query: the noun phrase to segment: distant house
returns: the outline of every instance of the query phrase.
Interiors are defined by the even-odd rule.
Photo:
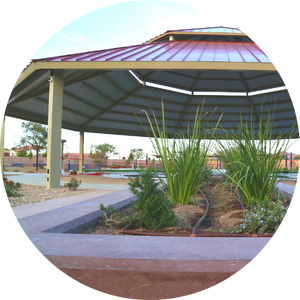
[[[16,157],[18,152],[21,151],[26,151],[28,152],[34,148],[30,145],[26,147],[16,148],[12,148],[8,151],[10,151],[10,155],[8,156],[15,157]]]
[[[4,156],[10,156],[10,150],[5,148],[4,151]]]

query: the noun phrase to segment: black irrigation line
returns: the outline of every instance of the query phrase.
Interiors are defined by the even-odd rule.
[[[192,234],[196,234],[198,228],[202,222],[203,222],[207,215],[209,210],[209,202],[207,198],[203,192],[202,192],[200,188],[199,190],[201,194],[202,194],[206,201],[206,206],[207,204],[205,214],[199,219],[193,229]]]

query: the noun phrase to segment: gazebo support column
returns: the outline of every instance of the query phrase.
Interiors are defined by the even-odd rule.
[[[1,171],[3,176],[4,170],[3,172],[4,166],[4,151],[5,153],[4,146],[4,135],[5,121],[5,117],[4,115],[1,129],[0,147],[0,151],[1,167]]]
[[[80,139],[79,156],[79,172],[83,172],[84,156],[84,130],[81,130],[80,133]]]
[[[60,158],[61,144],[62,112],[63,97],[64,71],[62,70],[54,70],[52,74],[52,78],[49,84],[48,124],[48,135],[47,158],[47,175],[46,188],[60,188],[60,166],[61,162]]]

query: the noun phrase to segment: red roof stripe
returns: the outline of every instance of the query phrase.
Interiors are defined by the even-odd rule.
[[[196,42],[196,46],[194,48],[188,55],[185,59],[185,61],[196,61],[200,60],[200,58],[202,54],[205,49],[205,48],[208,43],[209,42],[200,42],[202,43]]]
[[[138,46],[129,46],[131,47],[127,47],[119,49],[118,50],[111,53],[103,53],[102,55],[98,56],[95,57],[90,60],[92,61],[105,61],[109,60],[114,57],[120,55],[124,53],[126,53],[136,48]]]
[[[229,60],[233,62],[245,62],[245,61],[239,50],[235,44],[233,43],[229,43],[231,44],[227,44],[228,54]]]
[[[183,48],[175,54],[168,59],[168,61],[184,61],[187,55],[195,48],[196,44],[197,43],[193,43],[189,42],[190,43],[185,44]]]
[[[180,43],[176,45],[160,56],[159,59],[154,59],[157,61],[167,61],[175,55],[180,52],[182,48],[187,44],[185,43]]]
[[[214,61],[215,57],[216,51],[217,42],[207,42],[207,44],[199,60],[200,61]]]
[[[197,61],[236,62],[270,62],[270,61],[263,51],[254,43],[247,42],[203,41],[166,41],[162,42],[155,42],[148,44],[144,44],[119,48],[110,49],[53,57],[33,61],[108,61]]]
[[[161,45],[157,44],[146,44],[150,46],[149,47],[145,49],[139,50],[139,51],[132,54],[121,59],[121,61],[133,61],[140,57],[141,54],[147,52],[145,55],[146,55],[150,52],[148,51],[153,51],[161,47]]]

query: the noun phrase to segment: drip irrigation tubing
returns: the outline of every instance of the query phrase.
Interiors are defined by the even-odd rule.
[[[203,192],[202,193],[201,189],[199,189],[200,193],[202,194],[206,201],[206,210],[204,214],[197,222],[193,229],[192,234],[196,234],[197,230],[200,225],[204,220],[206,217],[209,210],[209,202],[207,198]]]
[[[144,232],[139,231],[135,230],[129,230],[130,226],[133,224],[129,224],[125,227],[121,229],[120,228],[120,233],[125,234],[135,235],[150,236],[163,236],[184,237],[243,237],[245,238],[250,237],[254,238],[259,237],[273,237],[274,233],[268,234],[253,234],[231,233],[230,234],[224,233],[208,233],[196,234],[196,232],[199,226],[203,221],[206,217],[209,210],[209,202],[207,198],[200,188],[199,190],[205,199],[207,204],[206,210],[204,215],[200,218],[194,227],[192,233],[190,234],[182,234],[166,233]],[[240,202],[242,207],[243,207],[242,203],[239,201]]]

